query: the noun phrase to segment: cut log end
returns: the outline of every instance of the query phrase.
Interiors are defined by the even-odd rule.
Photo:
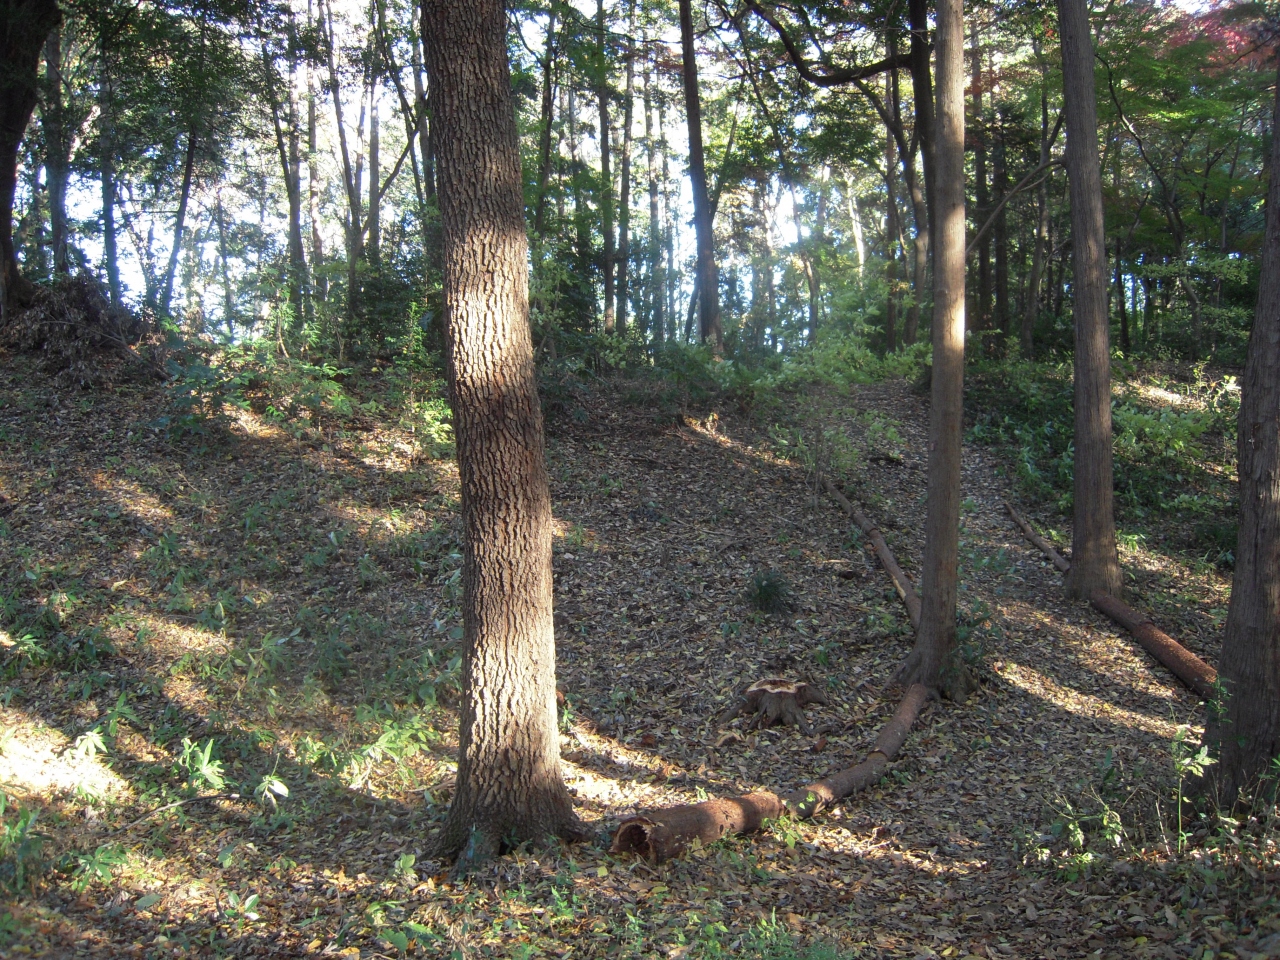
[[[766,729],[776,724],[796,726],[807,735],[812,733],[802,708],[811,704],[827,704],[829,700],[824,690],[817,685],[774,677],[760,680],[747,687],[735,703],[720,717],[722,726],[743,713],[752,715],[747,729]]]

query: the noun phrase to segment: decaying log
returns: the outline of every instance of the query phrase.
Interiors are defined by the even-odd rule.
[[[808,818],[844,798],[877,782],[892,759],[897,755],[928,696],[926,688],[916,683],[909,690],[892,717],[880,731],[874,747],[865,760],[855,766],[837,772],[822,780],[781,796],[770,791],[759,791],[740,797],[718,799],[653,811],[625,820],[616,831],[611,853],[636,853],[655,862],[675,857],[696,840],[709,843],[730,835],[754,832],[767,820],[777,818],[786,810],[798,817]]]
[[[1090,603],[1100,612],[1128,631],[1151,656],[1168,669],[1191,690],[1208,701],[1214,701],[1219,695],[1216,670],[1211,666],[1158,628],[1151,619],[1108,594],[1096,592],[1090,596]],[[1044,553],[1062,573],[1070,572],[1070,564],[1044,538],[1037,535],[1011,504],[1006,502],[1006,507],[1026,538]]]
[[[869,518],[850,502],[829,478],[823,477],[823,484],[825,489],[854,521],[871,541],[876,554],[892,581],[896,590],[907,609],[910,621],[913,627],[918,629],[920,620],[921,602],[912,582],[899,565],[879,529],[871,522]]]
[[[1029,523],[1021,516],[1011,503],[1006,501],[1005,505],[1011,516],[1026,538],[1034,545],[1050,560],[1059,571],[1065,574],[1070,570],[1070,564],[1053,546],[1048,540],[1036,533]]]
[[[744,713],[753,715],[747,729],[767,729],[777,723],[799,727],[807,735],[812,733],[802,708],[810,704],[828,704],[828,698],[821,688],[813,684],[796,682],[774,677],[758,681],[745,688],[737,700],[719,719],[722,726]]]
[[[1214,668],[1159,629],[1150,619],[1108,594],[1096,592],[1090,596],[1091,605],[1131,633],[1148,653],[1167,668],[1190,689],[1205,700],[1212,701],[1219,697],[1216,672]]]

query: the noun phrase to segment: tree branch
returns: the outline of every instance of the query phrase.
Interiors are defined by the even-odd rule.
[[[755,0],[746,0],[746,7],[766,22],[777,34],[791,60],[804,80],[818,87],[829,87],[858,82],[888,71],[911,66],[909,54],[899,54],[859,68],[826,68],[820,73],[806,60],[793,39],[773,13]]]

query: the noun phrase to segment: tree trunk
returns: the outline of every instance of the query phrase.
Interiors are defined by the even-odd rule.
[[[45,136],[45,163],[50,223],[50,239],[53,273],[57,276],[69,274],[68,241],[68,225],[66,203],[69,174],[69,146],[66,135],[62,67],[62,30],[56,26],[49,35],[45,45],[45,92],[42,113],[42,124]]]
[[[115,216],[116,194],[114,159],[113,101],[114,91],[108,68],[104,62],[100,82],[99,153],[99,165],[104,264],[107,273],[109,294],[112,305],[118,307],[122,302],[122,290],[119,267]]]
[[[904,685],[918,682],[960,700],[967,695],[972,681],[956,649],[956,606],[958,583],[958,529],[960,508],[964,354],[965,255],[966,239],[964,173],[964,49],[962,0],[938,0],[936,18],[937,85],[934,172],[934,249],[931,393],[926,531],[921,583],[922,612],[915,646],[898,675]]]
[[[928,0],[908,0],[908,17],[911,34],[910,54],[916,137],[920,146],[925,185],[926,221],[923,225],[917,216],[917,229],[924,231],[925,249],[925,258],[936,245],[933,239],[932,226],[934,222],[933,191],[934,148],[935,138],[934,101],[930,68],[930,48],[928,13]]]
[[[887,289],[885,317],[886,352],[895,352],[897,348],[896,329],[898,285],[898,261],[896,248],[899,230],[897,201],[895,187],[895,142],[892,133],[886,135],[885,156],[886,214],[886,263],[885,276]],[[890,81],[886,75],[886,86]]]
[[[1065,582],[1068,596],[1087,599],[1094,591],[1121,597],[1122,581],[1116,545],[1113,509],[1113,484],[1107,263],[1097,134],[1093,48],[1086,0],[1058,0],[1063,64],[1067,138],[1066,150],[1072,223],[1074,350],[1074,405],[1075,439],[1072,569]]]
[[[218,244],[220,267],[220,278],[222,283],[224,319],[228,329],[228,335],[233,337],[237,318],[234,299],[229,273],[225,217],[221,196],[221,187],[216,194],[216,222],[218,230]]]
[[[62,17],[55,0],[0,0],[0,108],[0,323],[6,319],[8,307],[27,303],[34,292],[32,286],[19,272],[13,238],[13,209],[17,180],[18,152],[37,101],[38,71],[41,51],[50,33]]]
[[[507,56],[507,18],[502,0],[422,0],[443,232],[447,370],[457,435],[464,533],[463,594],[463,689],[456,787],[438,852],[459,855],[457,870],[465,871],[498,853],[502,844],[551,836],[578,837],[582,832],[561,777],[555,695],[555,651],[552,611],[551,510],[528,315],[527,242],[523,211],[521,163]]]
[[[609,104],[610,94],[608,78],[609,63],[604,0],[597,0],[597,22],[600,78],[597,90],[599,107],[599,142],[601,169],[601,183],[600,204],[602,224],[603,327],[605,334],[613,334],[615,326],[615,250],[613,188],[611,165],[611,130],[609,116]]]
[[[534,230],[539,238],[544,234],[547,193],[550,178],[552,155],[551,149],[554,114],[554,74],[556,47],[557,5],[553,2],[550,7],[542,68],[541,111],[539,150],[538,185]]]
[[[188,139],[179,204],[175,219],[173,240],[166,272],[160,304],[160,313],[165,316],[169,314],[173,288],[192,182],[197,142],[194,131],[188,134]]]
[[[657,159],[657,140],[652,125],[652,75],[647,61],[643,77],[643,90],[645,117],[645,133],[648,165],[649,193],[649,262],[652,311],[650,326],[654,343],[660,346],[665,340],[665,278],[662,259],[662,240]]]
[[[369,194],[367,224],[367,251],[370,264],[375,267],[380,266],[381,248],[380,193],[381,182],[380,153],[380,126],[377,99],[377,82],[375,74],[370,93],[369,132]]]
[[[709,343],[716,356],[723,353],[723,335],[719,307],[719,277],[715,258],[712,213],[706,179],[697,70],[695,55],[691,0],[679,0],[682,47],[683,78],[689,143],[689,164],[693,198],[695,229],[697,241],[697,281],[699,300],[700,338],[703,343]]]
[[[1122,241],[1117,237],[1115,275],[1118,299],[1121,328],[1121,343],[1123,352],[1126,358],[1130,355],[1131,350],[1129,320],[1128,318],[1126,290],[1124,279],[1122,257]]]
[[[1218,763],[1210,770],[1220,804],[1228,809],[1254,789],[1264,774],[1275,774],[1271,763],[1280,753],[1280,136],[1280,90],[1278,86],[1271,142],[1270,181],[1266,204],[1266,228],[1258,300],[1248,349],[1238,424],[1240,519],[1231,598],[1220,658],[1220,677],[1226,693],[1225,711],[1211,713],[1205,740],[1217,744]]]
[[[314,274],[313,297],[323,303],[327,299],[328,281],[325,272],[320,269],[324,258],[323,240],[319,227],[319,177],[317,165],[317,111],[313,68],[308,60],[308,108],[307,131],[308,207],[311,238],[311,266]],[[311,6],[308,0],[308,20],[311,25]]]
[[[1000,341],[1006,342],[1010,332],[1009,277],[1009,248],[1005,196],[1009,188],[1006,158],[1005,129],[1003,111],[1001,111],[992,150],[994,190],[996,194],[995,201],[1001,204],[993,229],[993,239],[995,259],[995,324],[1000,333]]]
[[[987,178],[987,153],[986,130],[983,115],[983,56],[976,30],[971,39],[972,71],[973,125],[975,192],[975,222],[979,227],[984,224],[988,215],[990,202]],[[985,332],[991,328],[992,279],[990,234],[985,232],[978,242],[978,284],[975,315],[970,325],[971,330]],[[979,353],[984,353],[987,345],[985,341],[980,341]]]
[[[620,176],[619,233],[616,290],[616,330],[619,335],[625,335],[627,323],[629,262],[630,254],[630,211],[632,133],[634,106],[634,65],[635,47],[634,40],[636,5],[635,0],[629,1],[622,147],[620,155],[621,172]]]
[[[1036,204],[1036,218],[1031,271],[1022,313],[1021,336],[1021,350],[1024,359],[1031,359],[1034,353],[1033,335],[1040,308],[1041,288],[1044,271],[1049,231],[1048,184],[1048,170],[1037,187]],[[1041,132],[1039,150],[1039,165],[1046,168],[1049,160],[1049,129],[1047,92],[1044,63],[1041,59]],[[1039,48],[1037,43],[1036,53],[1039,60]]]

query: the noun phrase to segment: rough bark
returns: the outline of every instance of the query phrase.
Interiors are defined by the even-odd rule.
[[[1114,519],[1109,334],[1107,307],[1108,277],[1097,130],[1093,48],[1086,0],[1058,0],[1063,65],[1067,142],[1066,148],[1072,225],[1074,349],[1074,404],[1075,440],[1072,569],[1065,582],[1068,596],[1085,599],[1097,591],[1121,597],[1122,581],[1116,545]]]
[[[457,439],[464,534],[463,589],[463,686],[456,789],[441,837],[441,853],[458,853],[460,871],[493,856],[507,839],[579,836],[581,829],[561,777],[555,695],[555,651],[552,614],[551,509],[528,314],[527,239],[525,234],[520,160],[506,46],[507,20],[502,0],[422,0],[437,157],[438,192],[443,223],[446,359]]]
[[[928,692],[923,685],[914,684],[909,689],[893,715],[881,730],[873,748],[864,761],[789,793],[780,795],[770,791],[759,791],[740,797],[716,799],[654,811],[624,820],[615,834],[611,853],[635,853],[658,863],[679,856],[692,842],[712,843],[727,836],[755,832],[766,820],[779,818],[786,811],[799,818],[810,818],[842,799],[881,781],[889,763],[900,751],[915,721],[928,698]]]
[[[1211,770],[1220,803],[1229,807],[1243,794],[1251,791],[1280,751],[1280,174],[1280,90],[1278,86],[1273,128],[1266,213],[1266,228],[1258,300],[1248,350],[1238,425],[1238,455],[1240,490],[1240,518],[1232,594],[1219,664],[1227,698],[1224,714],[1210,717],[1207,739],[1217,744],[1218,762]]]
[[[0,321],[4,317],[9,307],[26,303],[32,292],[31,284],[20,275],[13,239],[13,207],[17,182],[18,152],[37,101],[38,73],[40,54],[51,31],[59,24],[61,15],[56,0],[1,0],[0,5],[0,157]]]
[[[697,253],[700,335],[702,342],[708,343],[716,354],[723,354],[723,334],[719,306],[719,277],[715,258],[712,213],[706,178],[697,69],[695,55],[691,0],[678,0],[682,42],[682,67],[689,145],[689,164],[693,198]]]
[[[960,508],[965,306],[964,87],[963,0],[939,0],[937,7],[936,53],[937,69],[934,190],[935,238],[932,335],[933,343],[925,552],[922,573],[922,611],[915,647],[898,675],[903,683],[919,683],[959,699],[966,697],[973,682],[957,654],[955,617],[958,582],[958,529]]]

